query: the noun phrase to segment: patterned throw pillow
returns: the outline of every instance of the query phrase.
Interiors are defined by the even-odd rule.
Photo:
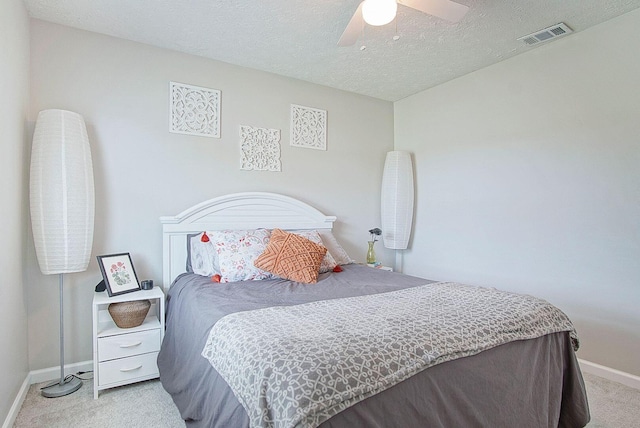
[[[283,231],[279,229],[274,229],[271,234],[271,238],[266,249],[254,262],[255,266],[270,272],[280,277],[303,283],[316,283],[321,262],[326,253],[327,249],[323,246],[315,243],[301,236]]]
[[[313,242],[317,244],[321,245],[326,248],[321,237],[317,230],[292,230],[290,232],[308,239]],[[322,261],[319,269],[319,273],[324,273],[333,271],[337,265],[336,261],[332,255],[328,249]]]
[[[271,274],[255,266],[253,261],[266,249],[269,242],[270,232],[265,229],[257,229],[255,230],[234,230],[216,231],[208,232],[210,240],[214,243],[218,258],[219,272],[221,277],[220,282],[231,282],[249,280],[261,280],[273,278]]]

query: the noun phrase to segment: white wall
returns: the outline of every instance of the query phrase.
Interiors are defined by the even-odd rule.
[[[582,344],[578,357],[640,376],[640,121],[640,38],[636,32],[640,24],[640,9],[593,28],[553,42],[516,57],[395,103],[395,148],[414,152],[417,178],[417,203],[415,229],[411,249],[404,253],[405,272],[431,278],[498,287],[543,297],[562,308],[574,321]]]
[[[91,359],[91,302],[94,286],[101,278],[95,259],[96,255],[130,251],[139,279],[152,278],[159,282],[162,274],[160,216],[176,214],[201,201],[224,194],[242,191],[263,191],[278,192],[301,199],[329,215],[337,215],[336,234],[352,257],[364,262],[369,228],[379,225],[379,185],[385,153],[393,148],[393,107],[391,103],[257,71],[70,28],[32,20],[31,89],[30,120],[35,120],[38,111],[47,108],[63,108],[83,114],[87,124],[92,150],[96,188],[96,213],[94,247],[91,265],[86,273],[66,276],[66,361],[73,362]],[[29,238],[28,279],[30,366],[31,370],[58,365],[57,355],[50,350],[57,347],[57,279],[41,275],[37,266],[32,243]],[[222,90],[221,139],[214,139],[168,133],[169,80]],[[239,129],[241,125],[281,129],[282,172],[240,171],[239,166]],[[289,112],[291,103],[328,110],[328,151],[323,151],[289,147]],[[379,255],[390,260],[393,254],[384,252],[379,246]]]
[[[23,285],[24,245],[26,234],[26,173],[25,155],[27,136],[26,128],[27,116],[29,56],[29,22],[26,10],[20,0],[5,0],[0,3],[0,92],[2,99],[0,106],[0,129],[2,133],[0,140],[0,183],[0,235],[3,241],[0,249],[0,354],[0,420],[4,420],[28,372],[27,355],[27,312]]]

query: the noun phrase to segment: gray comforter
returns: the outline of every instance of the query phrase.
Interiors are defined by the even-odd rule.
[[[515,426],[584,426],[588,420],[588,409],[581,378],[572,347],[570,332],[545,334],[536,339],[506,343],[473,356],[439,364],[404,381],[382,393],[374,395],[327,420],[322,426],[346,427],[351,426]],[[209,332],[216,322],[228,314],[262,308],[293,305],[339,298],[388,292],[423,285],[425,280],[353,265],[347,267],[343,273],[322,275],[318,284],[306,285],[277,280],[222,284],[215,284],[195,275],[184,275],[176,281],[169,292],[166,335],[158,361],[163,385],[172,396],[188,425],[238,427],[250,426],[247,413],[225,381],[201,354],[205,346]]]

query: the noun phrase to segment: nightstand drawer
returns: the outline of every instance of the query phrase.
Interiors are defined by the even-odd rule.
[[[159,374],[157,366],[157,358],[158,352],[151,353],[104,362],[99,364],[99,385],[105,385],[132,380],[143,377],[147,377]]]
[[[98,353],[100,362],[136,355],[159,351],[161,343],[161,334],[160,329],[149,330],[123,334],[114,336],[104,337],[98,339]]]

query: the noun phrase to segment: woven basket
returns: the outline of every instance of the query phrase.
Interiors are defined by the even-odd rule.
[[[113,303],[108,306],[108,310],[116,325],[121,328],[129,328],[136,327],[142,324],[148,313],[151,305],[150,300],[138,300],[136,301],[132,301]]]

